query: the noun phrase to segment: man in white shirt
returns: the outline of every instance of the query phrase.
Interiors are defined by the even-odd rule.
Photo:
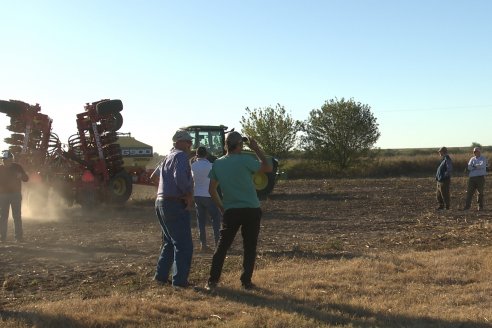
[[[485,175],[487,175],[487,159],[481,155],[481,150],[478,146],[473,149],[474,156],[469,160],[468,165],[469,177],[467,189],[466,202],[464,210],[470,209],[473,195],[476,190],[478,194],[477,196],[478,208],[479,212],[483,210],[483,198],[485,179]]]
[[[207,151],[205,147],[201,146],[196,149],[196,161],[191,166],[194,184],[194,197],[196,212],[197,224],[199,231],[199,237],[202,251],[211,250],[207,245],[205,228],[208,216],[209,214],[212,222],[212,224],[215,242],[215,246],[217,245],[220,233],[221,217],[220,211],[212,200],[211,196],[209,193],[209,186],[210,180],[208,176],[213,164],[207,159]]]

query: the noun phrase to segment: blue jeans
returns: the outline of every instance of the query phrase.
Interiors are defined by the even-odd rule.
[[[200,242],[202,246],[206,246],[206,233],[205,228],[208,216],[207,213],[209,214],[212,222],[213,231],[214,235],[215,245],[217,245],[220,235],[221,215],[219,210],[213,201],[211,197],[207,197],[195,196],[194,198],[195,204],[197,223],[199,230],[199,236]]]
[[[193,251],[193,247],[191,229],[191,217],[189,211],[186,210],[186,205],[180,201],[157,198],[155,204],[156,214],[162,229],[163,243],[157,265],[155,279],[162,282],[166,282],[168,278],[171,268],[173,268],[172,279],[173,286],[187,286],[191,264]]]
[[[14,236],[16,240],[22,240],[23,236],[21,213],[22,196],[20,192],[16,193],[6,193],[0,194],[0,236],[1,240],[6,240],[7,234],[8,222],[10,207],[12,208],[12,215],[14,222]]]

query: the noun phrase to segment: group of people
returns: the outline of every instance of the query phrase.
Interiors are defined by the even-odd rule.
[[[201,250],[208,250],[205,231],[206,212],[210,214],[213,224],[215,243],[215,249],[212,260],[209,279],[204,287],[208,290],[213,290],[219,281],[227,252],[240,228],[243,239],[244,254],[243,259],[243,271],[240,278],[243,288],[248,289],[254,288],[252,278],[256,256],[257,242],[260,229],[261,211],[252,176],[255,172],[272,172],[272,167],[267,160],[264,153],[254,139],[244,137],[236,131],[228,133],[225,141],[226,155],[217,159],[211,164],[207,159],[207,150],[203,147],[198,147],[196,155],[196,161],[190,165],[189,156],[193,138],[186,130],[177,130],[173,137],[173,147],[160,167],[158,191],[155,204],[156,212],[162,231],[163,241],[154,279],[160,283],[171,284],[176,287],[187,287],[189,283],[188,278],[191,267],[193,248],[190,220],[190,209],[195,206],[197,213]],[[256,157],[241,153],[245,143],[255,152]],[[171,280],[167,279],[172,270]]]
[[[484,193],[485,177],[487,174],[487,159],[481,155],[481,151],[480,147],[475,147],[473,150],[473,155],[468,162],[467,169],[469,178],[468,179],[465,205],[464,205],[463,210],[469,210],[471,207],[473,197],[476,191],[477,195],[478,210],[481,211],[484,209]],[[437,169],[436,175],[437,185],[437,192],[438,210],[450,210],[450,185],[453,166],[451,158],[446,147],[441,147],[438,151],[442,159]]]

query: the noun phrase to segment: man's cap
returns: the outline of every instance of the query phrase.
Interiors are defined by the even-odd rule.
[[[475,147],[473,150],[473,152],[477,152],[475,151],[481,152],[481,148],[479,147]]]
[[[440,152],[447,153],[448,151],[447,147],[444,146],[440,148],[439,147],[438,152]]]
[[[225,139],[226,145],[226,149],[233,147],[237,145],[244,140],[243,139],[242,135],[239,132],[235,131],[233,131],[228,133]]]
[[[14,155],[8,150],[3,150],[2,153],[2,159],[13,159],[14,157]]]
[[[196,153],[197,157],[202,158],[206,157],[207,153],[207,149],[203,146],[201,146],[197,148]]]
[[[183,141],[190,141],[193,139],[189,133],[185,130],[181,130],[181,129],[176,131],[172,139],[174,141],[172,142]]]

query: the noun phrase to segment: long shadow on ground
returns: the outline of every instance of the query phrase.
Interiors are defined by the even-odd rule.
[[[350,305],[333,303],[322,303],[308,302],[294,298],[290,295],[277,293],[267,289],[259,288],[253,292],[245,291],[223,287],[219,287],[216,291],[215,295],[232,301],[246,304],[250,306],[257,306],[268,307],[274,310],[286,312],[290,312],[310,318],[325,324],[336,325],[346,325],[350,324],[356,327],[383,327],[387,328],[400,327],[433,327],[487,328],[491,328],[492,324],[474,321],[463,321],[438,319],[427,317],[417,317],[394,314],[376,312],[360,307]]]

